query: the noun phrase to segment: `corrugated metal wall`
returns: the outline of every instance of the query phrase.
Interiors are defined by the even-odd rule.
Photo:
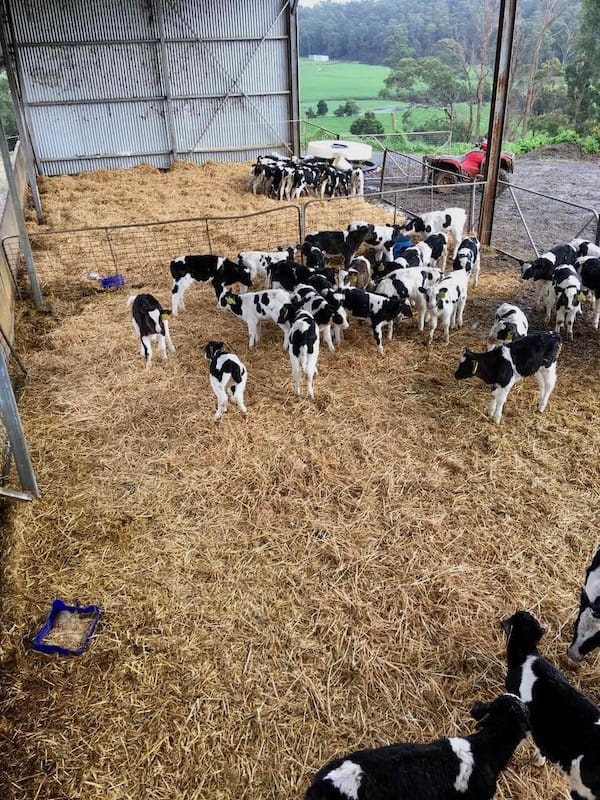
[[[9,15],[8,36],[13,44],[22,102],[41,174],[52,175],[149,163],[159,168],[168,168],[176,157],[199,162],[207,160],[245,160],[270,150],[288,154],[297,148],[297,128],[290,120],[298,118],[295,14],[291,13],[289,0],[96,0],[91,6],[87,0],[6,0]]]

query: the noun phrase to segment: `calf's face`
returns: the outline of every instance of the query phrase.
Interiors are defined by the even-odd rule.
[[[475,375],[477,370],[477,362],[470,350],[465,350],[461,356],[458,368],[456,369],[454,377],[458,380],[469,378]]]
[[[591,603],[584,588],[582,588],[579,613],[574,625],[574,633],[573,640],[567,651],[568,658],[579,663],[587,654],[600,647],[600,597]]]
[[[205,359],[210,362],[214,357],[217,354],[224,349],[224,342],[211,340],[207,344],[205,348]]]

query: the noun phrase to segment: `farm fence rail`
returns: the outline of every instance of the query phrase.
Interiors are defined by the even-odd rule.
[[[516,250],[522,255],[534,252],[538,255],[560,242],[582,237],[600,243],[600,218],[598,209],[576,203],[571,200],[536,191],[512,182],[498,181],[502,190],[496,199],[492,243],[493,248],[513,257]],[[409,193],[415,186],[427,186],[430,194],[424,193],[422,202],[409,210],[420,213],[446,206],[463,205],[466,190],[472,192],[469,207],[470,229],[476,231],[485,181],[474,183],[460,182],[453,185],[435,186],[426,180],[426,173],[422,161],[408,154],[387,150],[384,155],[381,173],[380,188],[384,191],[395,189],[400,192]],[[433,167],[433,172],[446,172]]]
[[[298,244],[302,235],[301,208],[295,205],[286,205],[281,207],[247,215],[204,218],[190,218],[168,221],[41,232],[30,234],[32,248],[40,274],[46,285],[64,278],[66,268],[77,278],[94,276],[105,277],[111,274],[122,273],[128,283],[143,281],[155,270],[164,270],[173,258],[189,253],[202,253],[233,254],[243,250],[275,249],[284,242]],[[2,239],[2,248],[12,269],[22,274],[20,247],[18,237],[13,236]]]

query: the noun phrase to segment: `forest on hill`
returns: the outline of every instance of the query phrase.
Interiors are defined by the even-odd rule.
[[[332,0],[323,0],[312,7],[299,6],[300,55],[327,54],[331,59],[389,66],[391,70],[380,90],[380,97],[416,105],[431,105],[443,109],[446,123],[454,129],[460,124],[454,110],[458,103],[468,103],[468,119],[459,121],[466,130],[455,131],[460,139],[469,140],[482,134],[482,113],[491,93],[500,0],[430,0],[426,5],[420,0],[353,0],[343,3]],[[600,0],[520,0],[515,30],[506,138],[513,140],[537,133],[556,135],[568,130],[600,146]]]

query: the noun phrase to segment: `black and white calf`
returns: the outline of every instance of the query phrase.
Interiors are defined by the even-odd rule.
[[[317,247],[329,256],[336,255],[342,255],[344,259],[344,266],[347,267],[349,263],[355,255],[357,251],[369,234],[372,226],[367,225],[351,231],[319,231],[305,235],[305,240],[302,246],[302,250],[304,253],[304,245],[311,247]]]
[[[331,268],[318,268],[310,267],[299,262],[286,260],[274,263],[269,266],[268,271],[273,288],[281,288],[291,292],[300,284],[310,283],[319,276],[327,281],[327,286],[332,288],[335,277],[335,271]]]
[[[438,269],[422,267],[414,267],[403,269],[399,269],[390,273],[376,284],[375,292],[390,297],[398,297],[403,300],[408,300],[416,309],[418,316],[418,330],[423,331],[427,315],[430,295],[441,278],[441,273]]]
[[[249,347],[253,347],[260,339],[260,324],[262,320],[271,319],[281,328],[284,334],[283,349],[287,350],[289,327],[289,309],[290,293],[280,289],[273,289],[247,293],[242,295],[223,289],[220,295],[217,306],[218,309],[227,309],[246,323],[249,337]]]
[[[518,306],[507,303],[502,303],[498,308],[495,315],[493,324],[488,335],[488,340],[487,349],[489,350],[496,346],[505,342],[509,342],[527,335],[528,331],[528,321],[523,311]]]
[[[574,265],[577,257],[577,250],[571,243],[563,243],[553,248],[535,259],[528,261],[519,260],[521,271],[521,277],[525,280],[532,280],[537,283],[536,305],[541,306],[547,309],[552,287],[552,279],[554,271],[557,267],[564,265]]]
[[[561,343],[560,335],[555,332],[542,332],[528,335],[483,353],[476,353],[465,349],[454,377],[458,380],[476,376],[492,388],[492,398],[489,409],[489,415],[499,424],[505,402],[513,386],[525,377],[534,375],[538,382],[540,393],[538,407],[540,414],[544,411],[556,383],[556,365]]]
[[[581,592],[579,612],[574,624],[574,633],[573,640],[567,652],[568,657],[576,662],[581,661],[587,654],[600,647],[600,549],[599,547],[590,565],[587,569],[585,582]]]
[[[556,268],[552,274],[551,291],[548,297],[546,308],[546,319],[550,319],[553,304],[556,317],[555,331],[560,332],[565,326],[569,340],[573,340],[573,327],[576,316],[582,312],[581,304],[586,298],[585,292],[582,291],[581,280],[579,274],[574,267],[564,265]]]
[[[236,403],[243,414],[247,414],[247,409],[244,403],[244,395],[248,374],[246,369],[238,357],[232,353],[226,351],[222,341],[209,341],[205,348],[205,359],[210,362],[209,369],[209,382],[217,400],[218,405],[214,418],[217,422],[227,410],[228,401],[229,397]]]
[[[313,286],[300,284],[292,293],[290,302],[296,311],[307,311],[311,314],[321,331],[324,343],[328,346],[330,351],[335,351],[331,330],[333,326],[336,343],[340,343],[342,339],[342,331],[349,327],[346,311],[339,298],[333,291],[327,291],[325,296],[321,295]]]
[[[449,344],[449,328],[462,327],[464,310],[467,298],[469,274],[465,269],[456,269],[444,276],[427,294],[429,303],[428,308],[430,327],[429,342],[432,342],[439,322],[443,329],[445,342]]]
[[[308,311],[298,310],[294,315],[289,334],[288,352],[291,364],[295,395],[300,395],[300,382],[302,371],[306,377],[307,387],[307,393],[310,398],[314,398],[313,381],[317,371],[317,364],[319,352],[319,330],[316,321]]]
[[[525,611],[519,611],[502,623],[507,637],[507,662],[506,689],[520,697],[529,714],[530,732],[538,751],[538,763],[543,764],[546,758],[559,767],[569,779],[569,787],[572,800],[598,800],[600,796],[600,710],[589,698],[569,683],[561,672],[538,651],[537,645],[545,631],[531,614]]]
[[[172,312],[175,317],[179,310],[185,311],[183,299],[184,294],[188,287],[195,283],[212,281],[218,298],[222,286],[239,283],[247,287],[251,285],[251,279],[250,272],[245,268],[226,258],[209,254],[204,255],[189,255],[178,257],[170,262],[170,271],[173,279],[172,296]]]
[[[481,248],[479,240],[475,237],[466,237],[460,243],[455,257],[453,263],[453,270],[464,269],[471,274],[473,282],[473,286],[477,287],[480,270],[481,256],[480,252]]]
[[[174,353],[175,348],[170,337],[168,319],[171,313],[162,307],[160,303],[153,295],[145,293],[129,296],[125,305],[132,308],[132,326],[140,340],[140,354],[145,357],[146,369],[150,367],[152,359],[152,340],[156,339],[158,343],[158,348],[163,358],[167,359],[166,346]]]
[[[351,312],[354,317],[361,319],[368,319],[371,323],[373,333],[379,353],[383,353],[382,334],[382,329],[384,325],[390,326],[388,332],[389,340],[393,331],[392,323],[399,318],[412,316],[412,310],[407,302],[397,297],[389,298],[383,295],[354,288],[346,288],[338,293],[344,297],[342,301],[345,308]]]
[[[581,278],[582,289],[587,292],[588,298],[592,302],[593,327],[598,330],[600,319],[600,257],[590,256],[579,257],[576,262],[576,268]]]
[[[568,243],[576,249],[578,258],[589,256],[600,258],[600,246],[588,240],[580,239],[575,239]]]
[[[424,241],[426,245],[428,245],[431,250],[429,265],[438,268],[443,273],[446,267],[447,255],[448,237],[446,233],[440,232],[442,233],[430,234]]]
[[[452,234],[454,246],[452,257],[454,259],[458,249],[459,242],[462,240],[467,216],[465,209],[457,207],[453,207],[438,211],[427,212],[420,216],[415,216],[406,222],[401,227],[403,231],[419,233],[425,238],[431,234],[441,233]]]
[[[350,263],[347,269],[340,269],[338,273],[338,286],[341,288],[354,287],[363,289],[367,289],[371,283],[372,269],[370,261],[364,256],[356,256]]]
[[[374,253],[374,259],[377,261],[384,259],[389,260],[393,260],[393,246],[403,234],[399,225],[376,225],[363,221],[359,221],[355,220],[349,224],[347,230],[352,231],[369,227],[370,231],[363,243],[373,249]]]
[[[238,253],[238,265],[243,269],[248,270],[252,284],[258,279],[262,280],[268,288],[270,279],[269,272],[269,268],[271,264],[287,260],[293,260],[295,252],[293,246],[276,251],[245,251]],[[245,292],[248,288],[241,284],[240,287],[240,292]]]
[[[430,743],[397,743],[377,748],[360,750],[332,760],[317,772],[306,794],[306,800],[429,800],[491,800],[495,793],[497,781],[501,771],[506,767],[518,745],[526,738],[528,727],[527,714],[523,705],[515,695],[502,694],[490,703],[476,703],[471,710],[471,715],[478,723],[476,732],[467,736],[442,738]]]

